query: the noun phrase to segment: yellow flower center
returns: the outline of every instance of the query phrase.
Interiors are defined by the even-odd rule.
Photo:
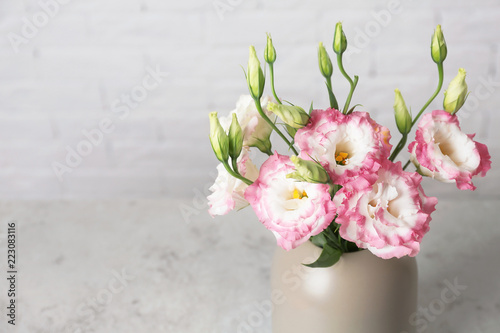
[[[293,199],[301,199],[305,197],[307,198],[308,196],[306,192],[305,191],[299,192],[299,190],[295,189],[294,188],[293,195]]]
[[[346,165],[348,161],[348,153],[340,151],[340,152],[335,154],[335,159],[337,164],[340,165]]]

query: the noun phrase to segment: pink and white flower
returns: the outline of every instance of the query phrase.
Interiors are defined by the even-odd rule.
[[[430,215],[435,209],[437,198],[426,196],[420,184],[422,177],[417,173],[403,172],[400,162],[394,163],[387,160],[378,171],[378,179],[372,186],[369,179],[362,176],[358,177],[355,184],[345,186],[335,194],[334,201],[337,206],[337,214],[336,223],[341,225],[339,232],[344,239],[354,242],[358,247],[366,248],[379,257],[386,259],[394,257],[399,258],[406,255],[414,256],[419,252],[421,239],[429,229]]]
[[[230,175],[221,162],[217,167],[218,175],[214,183],[210,188],[211,194],[207,197],[209,205],[209,209],[208,211],[211,216],[220,215],[224,215],[234,209],[239,210],[249,205],[248,201],[244,197],[244,193],[248,185],[236,178]],[[257,168],[252,162],[249,156],[249,149],[244,147],[237,163],[239,171],[243,177],[253,180],[257,179],[259,172]]]
[[[458,188],[462,190],[467,189],[473,190],[476,188],[472,182],[472,177],[476,175],[485,176],[487,171],[491,168],[491,158],[488,152],[486,145],[473,140],[474,135],[468,135],[462,132],[460,128],[458,118],[454,115],[442,110],[436,110],[431,113],[424,115],[418,125],[415,140],[408,147],[411,161],[416,165],[420,173],[446,183],[455,183]]]
[[[311,236],[319,234],[331,223],[335,215],[335,208],[329,192],[329,185],[300,182],[286,178],[286,175],[294,171],[295,167],[288,157],[275,153],[266,160],[261,167],[258,179],[245,190],[245,197],[254,209],[259,219],[276,237],[279,246],[286,250],[290,250],[307,241]]]
[[[241,95],[236,104],[236,108],[226,117],[220,117],[219,120],[226,133],[228,131],[232,120],[232,115],[234,112],[237,116],[238,121],[242,129],[244,141],[242,145],[252,147],[259,147],[264,142],[268,142],[272,129],[270,125],[261,117],[255,105],[253,98],[249,95]],[[261,98],[261,105],[265,114],[274,122],[275,116],[272,112],[267,110],[267,105],[272,99],[267,96]]]
[[[363,173],[375,173],[380,167],[382,161],[388,158],[392,146],[389,144],[390,134],[388,129],[378,124],[365,112],[356,112],[346,115],[335,109],[312,110],[310,122],[306,127],[298,130],[294,141],[301,150],[300,158],[307,159],[313,158],[318,161],[325,167],[334,183],[344,185],[352,178]]]

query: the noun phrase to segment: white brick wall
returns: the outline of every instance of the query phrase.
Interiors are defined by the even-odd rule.
[[[441,23],[449,46],[449,56],[445,64],[445,83],[454,77],[459,67],[467,68],[469,90],[482,89],[477,96],[490,95],[479,100],[479,106],[468,111],[469,117],[463,120],[464,129],[489,145],[494,159],[499,151],[500,93],[498,21],[500,14],[500,2],[493,0],[401,1],[397,13],[387,16],[390,1],[355,1],[243,0],[239,1],[89,0],[85,1],[53,0],[26,0],[0,2],[0,184],[0,198],[51,198],[191,196],[206,189],[216,164],[208,142],[208,112],[216,110],[223,114],[232,109],[239,95],[247,92],[240,64],[245,66],[249,44],[255,45],[261,55],[265,44],[265,32],[271,32],[278,52],[276,67],[278,93],[284,98],[307,107],[312,99],[318,108],[328,105],[323,81],[317,68],[316,49],[319,40],[330,46],[334,24],[342,19],[350,45],[360,50],[347,61],[346,70],[361,77],[353,102],[361,104],[397,135],[392,116],[393,89],[399,87],[414,111],[426,100],[436,84],[435,67],[429,56],[429,41],[436,24]],[[64,162],[67,146],[75,149],[84,137],[81,130],[97,129],[102,118],[110,118],[113,127],[71,173],[65,173],[61,183],[50,166],[53,161]],[[128,108],[129,113],[122,120],[113,110],[123,94],[131,94],[148,74],[147,69],[157,67],[170,74],[136,106]],[[41,4],[47,4],[54,14],[21,45],[17,54],[8,40],[9,33],[21,34],[25,18],[33,22],[33,15],[41,20]],[[478,196],[498,196],[499,173],[493,170],[487,180],[479,180]],[[337,72],[333,83],[342,101],[348,88]],[[227,4],[231,9],[220,15],[215,8],[216,3]],[[447,188],[442,193],[453,193]],[[434,186],[438,193],[442,187]]]

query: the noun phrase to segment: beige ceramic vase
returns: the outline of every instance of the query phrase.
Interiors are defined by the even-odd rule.
[[[274,257],[271,274],[272,296],[274,306],[273,317],[273,333],[399,333],[413,333],[414,329],[409,322],[410,316],[417,310],[417,267],[415,258],[406,257],[386,260],[377,257],[367,250],[344,254],[334,266],[327,268],[308,268],[301,263],[313,263],[322,251],[309,241],[295,249],[287,252],[278,247]]]

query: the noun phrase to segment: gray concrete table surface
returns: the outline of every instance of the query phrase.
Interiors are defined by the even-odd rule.
[[[274,237],[258,221],[251,208],[214,219],[191,200],[135,200],[81,201],[14,201],[0,203],[1,228],[0,233],[0,308],[6,312],[6,230],[8,222],[14,220],[17,226],[17,326],[8,325],[5,312],[0,315],[0,332],[52,333],[57,332],[132,332],[219,333],[244,331],[240,328],[245,322],[255,332],[271,332],[269,313],[260,306],[270,297],[269,270],[275,245]],[[423,332],[491,333],[500,331],[500,228],[497,212],[500,206],[500,200],[441,199],[431,221],[431,230],[423,240],[421,253],[417,256],[419,268],[419,306],[423,315],[418,327]],[[443,299],[442,292],[453,283],[461,285],[454,300]]]

